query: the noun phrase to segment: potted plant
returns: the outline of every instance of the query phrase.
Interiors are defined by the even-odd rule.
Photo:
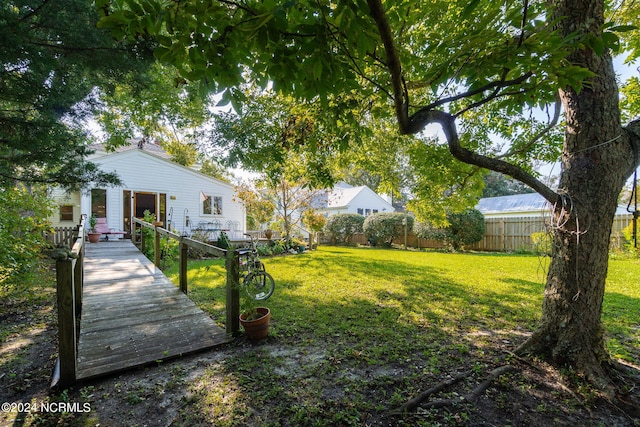
[[[242,309],[239,317],[240,323],[244,329],[247,336],[252,339],[256,340],[265,339],[268,333],[270,318],[270,311],[268,307],[258,306],[258,302],[252,298],[241,288],[240,293],[242,301]]]
[[[95,215],[93,213],[89,219],[89,221],[88,238],[90,243],[95,243],[99,242],[101,235],[101,233],[97,233],[95,232],[95,228],[97,223],[97,219]]]
[[[240,315],[240,322],[248,337],[255,340],[263,339],[267,337],[269,329],[270,317],[270,309],[266,307],[253,307],[252,309],[244,310]]]

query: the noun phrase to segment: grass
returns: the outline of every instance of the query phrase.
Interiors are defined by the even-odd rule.
[[[480,373],[504,355],[499,349],[513,349],[535,326],[540,313],[545,275],[545,259],[526,255],[486,254],[457,254],[322,246],[318,251],[300,255],[265,259],[266,268],[276,280],[276,292],[267,303],[272,312],[270,337],[263,343],[239,345],[237,356],[207,370],[205,376],[191,385],[192,399],[186,403],[181,416],[185,424],[212,423],[219,425],[313,425],[319,419],[321,424],[356,425],[374,421],[391,408],[398,406],[445,374],[471,369]],[[608,344],[613,356],[640,364],[640,315],[637,308],[640,304],[640,260],[611,260],[603,318],[608,334]],[[188,277],[191,298],[222,325],[224,321],[224,267],[222,261],[199,261],[190,263]],[[419,421],[429,425],[433,420],[426,416]],[[177,273],[169,271],[170,277],[177,282]]]

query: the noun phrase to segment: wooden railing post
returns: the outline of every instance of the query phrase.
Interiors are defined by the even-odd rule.
[[[239,318],[240,312],[239,289],[239,273],[238,254],[234,248],[227,251],[226,258],[227,284],[226,282],[226,329],[228,334],[236,335],[239,331]]]
[[[138,223],[136,222],[137,218],[133,218],[132,222],[131,223],[131,239],[133,244],[137,246],[137,231]]]
[[[84,245],[82,245],[77,258],[74,264],[73,273],[73,289],[75,304],[75,316],[79,318],[81,314],[82,306],[83,280],[83,273],[84,251]]]
[[[66,388],[76,382],[76,376],[77,351],[76,344],[76,328],[74,288],[74,265],[80,264],[75,260],[69,259],[57,259],[56,264],[57,286],[58,335],[60,372],[59,387]]]
[[[154,228],[154,263],[158,268],[160,265],[161,258],[160,247],[160,243],[161,237],[158,231],[158,227],[157,224]]]
[[[184,237],[181,237],[179,241],[179,282],[180,290],[186,295],[188,295],[187,272],[188,245],[184,241]]]
[[[145,237],[144,227],[141,223],[140,228],[140,251],[143,253],[145,253],[147,243]]]

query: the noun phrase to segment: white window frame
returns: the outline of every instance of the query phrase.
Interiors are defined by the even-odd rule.
[[[201,216],[222,216],[224,211],[223,208],[223,196],[214,194],[204,194],[206,200],[202,200],[200,204]],[[209,200],[210,212],[206,212],[205,205]]]

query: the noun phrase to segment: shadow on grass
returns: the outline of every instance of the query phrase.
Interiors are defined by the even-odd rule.
[[[267,303],[272,312],[270,337],[264,342],[249,344],[233,358],[224,361],[224,369],[200,384],[198,392],[210,397],[213,392],[205,383],[233,382],[241,400],[227,416],[237,423],[314,425],[314,420],[345,425],[374,422],[388,417],[387,411],[440,379],[441,375],[469,370],[477,363],[488,364],[496,359],[495,344],[504,345],[504,335],[472,335],[479,330],[512,330],[532,322],[541,298],[540,283],[520,279],[496,281],[495,290],[485,285],[486,278],[477,278],[482,285],[473,285],[450,277],[450,266],[430,265],[428,256],[404,254],[397,251],[368,250],[359,252],[347,250],[328,250],[290,257],[264,259],[267,269],[276,279],[276,293]],[[221,274],[217,266],[206,271],[201,266],[189,276],[192,298],[202,306],[200,299],[224,301],[224,280],[208,278],[208,273]],[[200,422],[218,423],[230,409],[209,399],[198,399],[183,417],[195,417]],[[520,339],[522,335],[514,334],[511,338]]]
[[[442,380],[444,375],[490,366],[520,343],[535,326],[539,317],[543,291],[543,280],[531,280],[539,271],[535,256],[513,256],[489,254],[436,254],[374,249],[329,248],[306,254],[265,259],[266,268],[276,279],[276,293],[265,303],[272,311],[271,333],[266,340],[254,343],[241,339],[235,344],[234,357],[224,361],[221,367],[211,370],[191,391],[202,398],[196,399],[181,412],[181,422],[223,425],[356,425],[397,422],[388,410],[401,404],[419,392]],[[210,267],[199,265],[189,270],[191,297],[213,315],[224,320],[224,267],[220,264]],[[638,314],[627,309],[638,305],[637,299],[616,293],[607,295],[606,313],[624,312],[616,339],[621,347],[638,341],[632,325]],[[234,395],[234,404],[215,399],[221,387]],[[638,357],[632,349],[626,357]],[[518,393],[527,394],[526,389],[518,389]]]

